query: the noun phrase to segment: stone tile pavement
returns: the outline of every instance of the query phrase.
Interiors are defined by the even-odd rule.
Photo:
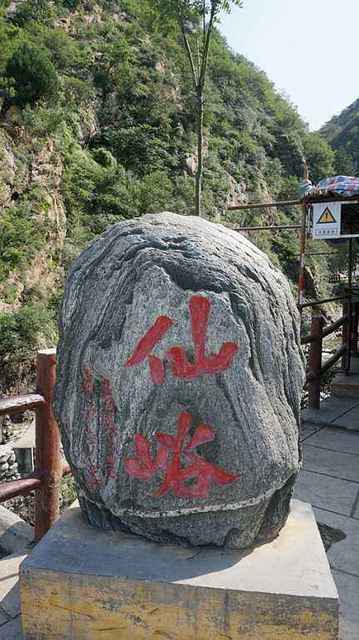
[[[20,613],[20,602],[18,577],[19,567],[22,561],[30,551],[33,537],[33,532],[31,527],[10,511],[0,506],[0,549],[3,554],[9,554],[0,559],[0,640],[22,640]]]
[[[340,629],[340,640],[359,640],[359,431],[348,431],[332,426],[323,426],[306,423],[303,432],[304,466],[297,483],[295,497],[312,504],[318,522],[345,533],[345,538],[333,544],[327,553],[339,593],[341,602]],[[17,552],[0,560],[0,640],[22,640],[18,583],[18,569],[25,552],[19,548]],[[0,544],[4,538],[0,520]]]
[[[7,557],[0,560],[0,640],[21,640],[22,636],[20,614],[20,604],[18,578],[19,565],[26,555],[15,554]]]
[[[359,431],[349,431],[333,426],[323,426],[306,423],[303,432],[304,465],[296,486],[295,497],[312,504],[318,522],[345,534],[345,538],[333,544],[328,551],[328,557],[340,598],[340,640],[359,640]],[[357,424],[351,427],[359,428]]]
[[[332,426],[341,427],[348,430],[359,431],[359,397],[329,395],[325,400],[321,401],[320,407],[320,411],[307,408],[302,412],[303,421],[307,426],[311,425],[324,426]],[[353,382],[353,377],[349,379]]]

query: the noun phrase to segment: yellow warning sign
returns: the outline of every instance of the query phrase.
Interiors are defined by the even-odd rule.
[[[326,208],[321,215],[317,223],[318,224],[325,224],[336,223],[336,220],[333,214],[327,206]]]

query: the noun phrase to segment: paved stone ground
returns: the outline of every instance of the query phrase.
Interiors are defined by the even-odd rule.
[[[328,551],[328,557],[340,598],[340,640],[359,640],[359,431],[349,431],[332,426],[322,426],[306,423],[303,431],[304,465],[296,487],[295,497],[312,504],[318,522],[345,533],[345,538],[333,544]],[[352,425],[358,429],[359,425]]]
[[[22,640],[20,613],[20,602],[19,595],[18,574],[19,566],[26,555],[12,555],[0,560],[0,640]]]
[[[327,553],[341,599],[340,640],[359,640],[359,431],[348,431],[332,426],[323,426],[306,423],[303,430],[304,466],[297,484],[295,498],[312,503],[318,522],[345,533],[345,538],[333,544]],[[18,583],[18,568],[24,556],[20,551],[0,560],[0,640],[22,640]]]
[[[341,427],[348,430],[359,431],[359,397],[339,396],[332,395],[321,402],[320,411],[316,410],[306,409],[302,412],[302,416],[304,424],[309,426],[328,426]]]

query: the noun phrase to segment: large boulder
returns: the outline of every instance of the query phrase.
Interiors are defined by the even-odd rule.
[[[162,213],[119,223],[108,230],[78,257],[68,276],[61,315],[55,411],[61,426],[64,449],[75,477],[81,506],[91,525],[129,530],[156,541],[224,545],[239,549],[274,537],[286,521],[291,494],[300,463],[298,429],[301,393],[304,373],[298,332],[299,318],[287,280],[262,252],[238,233],[198,218]]]

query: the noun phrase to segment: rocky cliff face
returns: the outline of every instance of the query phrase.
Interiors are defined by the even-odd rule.
[[[1,160],[0,179],[0,221],[6,234],[8,230],[6,223],[8,216],[14,215],[14,224],[16,224],[16,212],[19,216],[19,232],[21,232],[21,215],[27,221],[30,229],[41,229],[43,235],[38,243],[34,237],[36,246],[28,263],[16,264],[14,269],[8,268],[6,275],[0,282],[0,312],[10,312],[20,308],[24,291],[35,290],[46,299],[54,288],[59,287],[63,276],[61,268],[51,268],[51,262],[55,253],[62,250],[66,234],[66,218],[64,204],[60,189],[63,170],[61,158],[55,147],[54,139],[39,140],[28,138],[25,129],[17,124],[17,110],[12,108],[0,130],[0,156]],[[3,248],[3,256],[11,252],[11,237]],[[32,241],[31,234],[29,238],[24,237],[24,243]],[[21,254],[21,240],[16,248]],[[24,252],[28,249],[32,247],[24,247]]]
[[[86,244],[110,225],[133,216],[169,209],[185,215],[193,211],[194,173],[196,166],[195,123],[187,65],[177,24],[163,19],[149,0],[64,0],[51,3],[28,0],[9,3],[0,13],[1,54],[0,65],[0,388],[9,389],[19,368],[28,371],[37,345],[50,346],[56,339],[56,316],[65,270]],[[233,56],[218,31],[212,41],[207,90],[205,136],[204,214],[208,219],[243,223],[294,222],[298,213],[292,209],[226,215],[227,204],[280,197],[295,192],[302,169],[303,148],[316,172],[325,174],[329,170],[325,144],[314,150],[313,140],[297,113],[274,89],[267,77],[242,56]],[[287,233],[280,238],[258,234],[250,236],[286,273],[292,273],[298,247]],[[16,79],[9,75],[9,67],[23,70]],[[48,93],[49,68],[56,92]]]

